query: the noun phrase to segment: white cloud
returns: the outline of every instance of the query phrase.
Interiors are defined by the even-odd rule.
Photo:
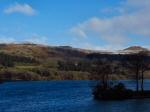
[[[73,28],[69,31],[74,34],[76,35],[74,36],[76,36],[79,37],[77,36],[81,37],[86,38],[87,36],[84,31],[83,31],[79,28],[73,27],[75,28]]]
[[[126,10],[127,8],[131,10],[125,11],[124,11],[118,15],[107,18],[93,17],[92,17],[87,20],[86,20],[78,25],[77,25],[70,29],[75,29],[76,33],[79,34],[82,32],[80,36],[82,36],[82,34],[84,34],[83,37],[88,36],[89,32],[91,35],[91,33],[95,35],[101,39],[105,40],[108,44],[107,46],[123,46],[127,44],[131,39],[132,41],[131,35],[137,35],[142,38],[150,38],[150,12],[149,14],[150,6],[150,0],[127,0],[123,7],[121,8],[123,9],[118,8],[118,10]],[[93,37],[88,37],[91,38]]]
[[[15,38],[11,37],[3,36],[5,35],[0,35],[0,43],[8,43],[6,44],[13,43],[28,43],[41,44],[48,45],[48,38],[45,36],[41,36],[37,34],[33,33],[35,34],[31,34],[31,36],[27,38],[25,38],[20,41]]]
[[[113,13],[116,12],[114,13],[118,15],[119,14],[126,13],[127,11],[127,9],[126,8],[122,8],[121,6],[119,7],[107,7],[100,10],[100,13],[104,15],[108,15],[108,16]]]
[[[150,2],[149,0],[127,0],[127,5],[132,6],[130,5],[135,6],[141,6],[139,7],[144,6],[149,6]]]
[[[85,49],[92,50],[96,50],[109,51],[115,51],[119,49],[123,49],[123,47],[121,46],[117,46],[115,49],[114,46],[110,45],[106,45],[102,46],[96,45],[86,42],[85,43],[79,44],[80,43],[76,44],[79,45],[75,47],[79,47]]]
[[[42,44],[47,45],[48,43],[48,38],[45,36],[41,36],[37,34],[33,34],[30,38],[25,39],[25,42],[33,43],[38,44]]]
[[[34,10],[29,4],[21,4],[17,3],[8,7],[4,10],[4,13],[9,14],[16,13],[20,13],[25,15],[32,16],[36,14],[35,8]]]
[[[16,40],[14,38],[10,37],[0,36],[0,43],[16,43]]]

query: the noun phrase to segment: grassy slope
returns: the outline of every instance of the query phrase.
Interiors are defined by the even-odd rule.
[[[61,80],[66,79],[88,79],[88,77],[89,73],[85,72],[77,71],[62,71],[58,69],[58,61],[67,59],[68,57],[73,58],[79,58],[85,55],[86,54],[76,50],[74,51],[70,49],[72,48],[51,47],[41,45],[29,44],[11,44],[5,45],[7,44],[1,44],[0,47],[0,52],[11,56],[25,57],[34,59],[38,61],[38,63],[25,63],[21,61],[15,62],[14,60],[14,64],[15,63],[13,67],[7,67],[1,66],[0,71],[0,78],[7,80],[46,80],[57,79]],[[75,51],[75,55],[74,53]]]
[[[21,58],[21,60],[17,61],[13,61],[14,65],[15,66],[9,67],[7,67],[0,65],[0,79],[11,80],[60,80],[73,79],[77,80],[92,79],[94,78],[93,74],[90,74],[90,73],[86,71],[76,70],[70,70],[72,69],[67,70],[63,70],[59,69],[58,62],[61,61],[71,60],[74,64],[75,63],[79,61],[84,61],[85,56],[88,54],[87,52],[82,50],[74,49],[70,47],[52,47],[40,45],[30,44],[1,44],[0,47],[0,53],[2,53],[6,54],[10,56],[17,56],[17,58]],[[119,76],[114,76],[113,79],[127,79],[127,76],[125,75],[117,75]],[[32,59],[36,60],[32,62],[24,62],[23,63],[22,58],[24,59],[24,57],[27,59]],[[150,73],[147,73],[146,77],[150,77],[148,74]]]

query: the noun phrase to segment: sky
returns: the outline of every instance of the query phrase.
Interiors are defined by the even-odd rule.
[[[116,50],[125,48],[131,46],[141,46],[145,47],[150,48],[150,0],[0,0],[0,43],[21,43],[28,42],[53,46],[70,46],[78,48],[90,49],[97,50]]]

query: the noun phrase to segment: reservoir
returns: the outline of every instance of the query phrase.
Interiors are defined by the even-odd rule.
[[[0,85],[0,112],[150,112],[150,99],[127,100],[119,101],[97,101],[93,99],[92,93],[92,89],[93,87],[96,83],[95,81],[28,81],[21,81],[19,82],[8,82],[1,84]],[[123,81],[126,85],[129,88],[134,89],[135,87],[135,82],[133,81]],[[145,89],[150,89],[150,81],[146,79],[145,84]]]

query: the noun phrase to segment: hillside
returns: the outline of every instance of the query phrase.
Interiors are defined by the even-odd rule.
[[[150,50],[146,48],[144,48],[140,46],[133,46],[129,47],[125,49],[119,51],[119,53],[126,54],[137,53],[141,51],[148,52],[150,55]]]
[[[0,79],[5,80],[69,80],[73,80],[96,79],[96,78],[90,71],[93,60],[97,60],[105,58],[116,62],[121,60],[125,55],[127,51],[131,51],[127,53],[134,53],[134,51],[141,51],[141,50],[149,52],[146,48],[138,47],[132,47],[122,50],[121,53],[115,53],[111,52],[86,50],[83,49],[73,48],[69,46],[49,46],[26,43],[24,44],[0,44]],[[116,79],[127,79],[128,77],[124,72],[124,75],[121,74],[114,78]],[[149,77],[149,75],[146,76]]]
[[[88,53],[78,50],[80,49],[75,49],[70,47],[62,46],[54,47],[41,45],[33,44],[0,44],[0,78],[4,80],[41,80],[62,79],[87,79],[87,75],[89,75],[89,73],[80,71],[69,71],[59,70],[58,67],[59,67],[58,62],[62,61],[71,60],[82,60],[87,54]],[[82,75],[83,73],[83,76],[79,76]],[[85,77],[84,75],[85,73]]]

